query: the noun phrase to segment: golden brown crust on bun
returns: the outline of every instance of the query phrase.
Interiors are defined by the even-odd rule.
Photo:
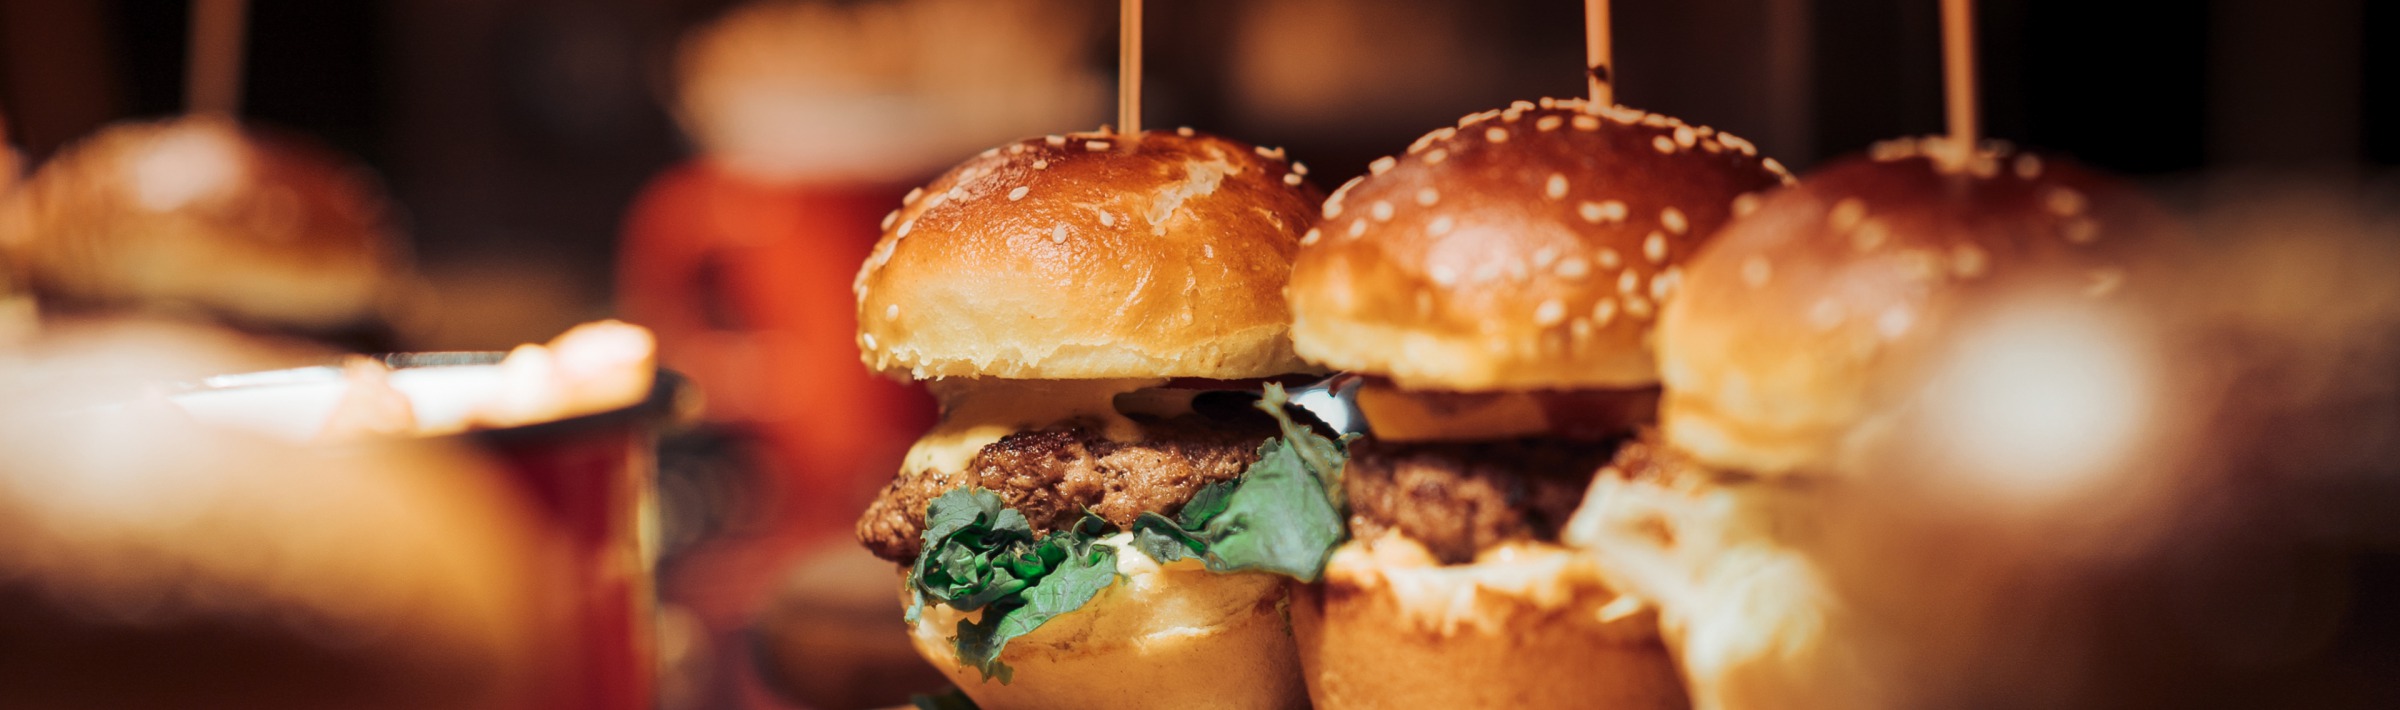
[[[1396,533],[1371,541],[1351,541],[1335,552],[1322,585],[1295,588],[1292,617],[1311,697],[1318,708],[1519,708],[1542,707],[1623,708],[1684,708],[1690,706],[1651,612],[1608,590],[1585,558],[1547,543],[1495,548],[1468,565],[1439,566],[1423,547]]]
[[[947,607],[930,606],[911,632],[919,653],[985,709],[1000,710],[1019,708],[1116,710],[1135,707],[1210,708],[1306,708],[1308,702],[1285,613],[1286,593],[1282,577],[1264,573],[1214,573],[1189,558],[1162,567],[1130,545],[1118,544],[1118,581],[1075,611],[1053,618],[1032,632],[1011,641],[1001,658],[1015,670],[1011,682],[985,681],[976,669],[959,664],[949,637],[963,615]]]
[[[863,361],[882,372],[919,378],[972,377],[1075,379],[1142,377],[1251,378],[1307,369],[1291,352],[1283,288],[1300,235],[1313,223],[1316,193],[1280,152],[1207,135],[1153,131],[1137,137],[1091,132],[1034,138],[986,151],[912,194],[886,222],[886,232],[856,278]]]
[[[49,306],[196,309],[251,324],[321,329],[371,320],[404,255],[388,209],[370,177],[311,145],[252,132],[221,116],[196,115],[155,123],[124,124],[106,129],[50,160],[0,206],[0,243],[24,269],[29,288]]]
[[[2136,297],[2146,280],[2138,267],[2170,245],[2175,222],[2131,188],[2061,160],[1987,145],[1963,161],[1935,159],[1941,138],[1881,143],[1864,156],[1836,162],[1796,186],[1768,195],[1755,211],[1732,221],[1687,271],[1683,296],[1668,304],[1659,327],[1659,354],[1665,390],[1661,423],[1669,442],[1709,465],[1769,476],[1833,466],[1848,435],[1920,385],[1923,371],[1959,326],[1983,309],[2022,298],[2053,298],[2079,304],[2106,304]]]
[[[1584,102],[1545,100],[1472,115],[1419,139],[1405,155],[1377,160],[1371,173],[1338,190],[1325,204],[1323,225],[1307,237],[1291,278],[1295,346],[1304,358],[1331,367],[1388,376],[1404,387],[1461,390],[1651,386],[1656,380],[1649,340],[1658,305],[1678,291],[1679,264],[1731,215],[1736,197],[1778,186],[1789,176],[1739,137],[1626,108],[1588,109]]]

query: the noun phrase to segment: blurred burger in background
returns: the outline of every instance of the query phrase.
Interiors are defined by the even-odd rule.
[[[617,276],[619,313],[657,331],[664,363],[688,375],[705,394],[707,426],[667,441],[661,482],[669,558],[666,597],[694,611],[711,641],[696,644],[689,689],[669,702],[765,704],[743,656],[742,628],[771,608],[822,613],[775,613],[759,645],[775,654],[769,668],[812,668],[838,661],[799,641],[843,637],[839,629],[887,621],[900,611],[880,578],[850,590],[802,580],[778,589],[788,568],[874,564],[847,536],[849,525],[899,464],[910,443],[934,422],[934,405],[923,394],[859,368],[852,278],[887,225],[882,220],[907,191],[975,150],[1060,125],[1090,125],[1102,115],[1105,81],[1085,61],[1099,33],[1090,6],[1062,0],[770,0],[739,5],[684,35],[674,61],[669,107],[697,154],[651,179],[627,214]],[[813,706],[899,703],[910,684],[838,679],[814,672],[774,682]],[[900,638],[874,633],[881,648],[847,647],[832,654],[841,662],[883,663],[923,685],[936,679]]]
[[[1595,483],[1566,537],[1593,550],[1607,580],[1655,605],[1700,708],[1978,706],[2005,697],[2011,705],[2111,707],[2137,699],[2101,692],[2139,667],[2099,653],[2113,605],[2125,604],[2132,576],[2117,572],[2160,538],[2188,441],[2188,413],[2208,408],[2157,327],[2181,229],[2147,196],[2063,159],[1991,145],[1956,150],[1946,139],[1890,141],[1822,168],[1731,221],[1689,265],[1682,295],[1662,310],[1657,353],[1664,394],[1659,433],[1623,450]]]
[[[1306,237],[1290,286],[1296,352],[1314,363],[1370,376],[1356,396],[1371,436],[1353,446],[1343,479],[1352,540],[1336,553],[1321,584],[1297,594],[1293,614],[1313,698],[1320,707],[1682,707],[1687,700],[1651,615],[1607,585],[1583,559],[1558,545],[1559,534],[1592,478],[1635,428],[1655,417],[1658,376],[1652,353],[1653,322],[1683,289],[1683,264],[1743,202],[1788,180],[1782,168],[1736,136],[1637,110],[1546,99],[1478,113],[1422,137],[1403,155],[1381,159],[1326,201],[1323,223]]]
[[[224,116],[196,115],[113,126],[57,154],[0,201],[0,248],[46,315],[63,317],[133,313],[209,321],[260,332],[301,336],[359,350],[395,350],[394,317],[411,290],[409,257],[392,208],[366,170],[302,140],[244,127]]]

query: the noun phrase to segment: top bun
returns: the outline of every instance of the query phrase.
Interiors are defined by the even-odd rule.
[[[1962,327],[1993,307],[2042,299],[2099,305],[2131,299],[2148,280],[2134,269],[2163,260],[2176,224],[2155,203],[2128,187],[2058,159],[1986,145],[1964,160],[1953,160],[1945,138],[1879,143],[1865,156],[1844,159],[1775,194],[1721,230],[1712,246],[1689,266],[1683,296],[1667,307],[1660,323],[1659,352],[1665,390],[1661,422],[1669,442],[1709,465],[1765,475],[1836,470],[1852,439],[1916,391]]]
[[[1643,387],[1657,383],[1649,336],[1658,304],[1673,297],[1681,277],[1677,265],[1731,215],[1736,198],[1786,183],[1789,174],[1739,137],[1622,107],[1592,109],[1579,100],[1546,100],[1468,116],[1417,141],[1404,156],[1382,158],[1325,203],[1323,231],[1309,234],[1291,279],[1295,346],[1304,358],[1330,367],[1388,376],[1404,387],[1469,391]]]
[[[318,329],[372,322],[403,269],[405,252],[390,210],[370,175],[309,144],[245,130],[228,117],[196,115],[159,122],[112,126],[50,160],[0,206],[0,241],[44,307],[196,310],[249,325]]]
[[[1232,379],[1279,375],[1307,369],[1292,353],[1283,289],[1301,233],[1311,226],[1319,194],[1302,179],[1305,167],[1285,160],[1281,152],[1181,130],[1130,136],[1105,133],[1051,135],[988,150],[911,194],[885,222],[886,232],[858,274],[859,342],[865,363],[881,372],[918,378],[987,377],[1030,379],[1193,377]]]

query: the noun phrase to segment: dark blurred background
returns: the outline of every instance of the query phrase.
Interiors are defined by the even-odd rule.
[[[673,46],[680,33],[732,5],[726,0],[254,0],[244,110],[252,120],[313,136],[378,168],[408,215],[421,262],[448,306],[427,347],[491,347],[544,338],[570,323],[607,312],[612,253],[628,203],[647,179],[691,151],[670,116]],[[2400,34],[2400,6],[2366,0],[2228,0],[2094,3],[2076,0],[1989,0],[1979,3],[1988,130],[1994,136],[2065,152],[2123,174],[2169,179],[2206,168],[2269,167],[2352,173],[2400,163],[2398,123],[2393,43],[2369,40]],[[1332,184],[1430,128],[1513,99],[1580,93],[1580,3],[1567,1],[1405,0],[1377,3],[1312,0],[1150,3],[1149,114],[1157,125],[1191,125],[1268,145],[1285,145]],[[1941,130],[1936,3],[1931,0],[1626,0],[1616,3],[1621,101],[1743,134],[1797,169],[1889,136]],[[187,3],[179,0],[10,0],[0,4],[0,103],[17,144],[36,160],[109,121],[170,114],[181,108]],[[1095,72],[1113,72],[1112,32],[1059,38],[1086,44]],[[1113,21],[1114,2],[1086,2],[1101,27]]]

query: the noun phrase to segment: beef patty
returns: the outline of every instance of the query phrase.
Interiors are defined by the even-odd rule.
[[[919,554],[926,507],[933,500],[949,490],[973,486],[995,491],[1009,507],[1024,514],[1038,535],[1070,525],[1088,509],[1124,530],[1144,511],[1173,516],[1194,493],[1210,483],[1236,478],[1257,460],[1260,444],[1280,433],[1272,420],[1253,411],[1249,416],[1185,416],[1144,422],[1144,435],[1135,441],[1113,441],[1104,436],[1096,422],[1072,421],[1047,428],[1017,432],[981,449],[962,472],[928,471],[902,472],[880,495],[857,524],[860,542],[881,558],[909,563]]]
[[[1596,471],[1610,460],[1618,442],[1539,438],[1484,442],[1393,443],[1367,440],[1352,444],[1344,485],[1351,513],[1350,530],[1354,539],[1371,539],[1395,528],[1422,544],[1444,564],[1470,563],[1479,551],[1508,541],[1556,541],[1562,528],[1580,504]]]

